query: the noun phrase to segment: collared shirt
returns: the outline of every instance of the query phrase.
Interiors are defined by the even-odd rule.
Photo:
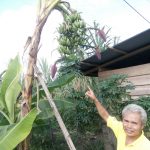
[[[123,126],[121,121],[119,121],[114,117],[109,116],[108,120],[107,121],[107,126],[111,128],[113,131],[117,139],[117,150],[150,150],[150,141],[145,137],[143,131],[141,135],[137,140],[130,144],[126,145],[125,146],[126,137],[125,130],[124,132]]]

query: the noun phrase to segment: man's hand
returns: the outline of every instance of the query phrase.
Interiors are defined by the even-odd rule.
[[[93,91],[90,87],[88,87],[88,91],[84,94],[93,100],[94,102],[98,100],[97,99]]]
[[[88,91],[84,94],[87,96],[91,99],[93,100],[94,104],[95,104],[99,114],[107,123],[108,116],[109,118],[109,113],[107,111],[96,97],[93,91],[90,87],[88,87]]]

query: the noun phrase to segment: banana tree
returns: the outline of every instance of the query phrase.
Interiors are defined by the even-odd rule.
[[[40,46],[39,46],[42,30],[52,10],[56,9],[60,11],[66,11],[67,13],[68,5],[62,5],[67,3],[60,0],[39,0],[39,7],[37,17],[37,22],[33,35],[30,37],[28,37],[27,42],[26,42],[24,51],[26,51],[27,47],[29,50],[29,56],[27,70],[26,74],[24,76],[24,85],[23,89],[22,94],[23,99],[21,107],[22,115],[23,116],[27,115],[31,108],[32,100],[32,91],[34,76],[34,70],[33,66],[35,66],[37,62],[37,55],[40,48]],[[28,147],[25,140],[24,145],[22,150],[27,150],[28,148]],[[66,7],[65,8],[65,9],[62,8]]]
[[[57,4],[58,4],[59,0],[44,0],[46,1],[39,0],[39,8],[37,18],[37,22],[35,30],[32,37],[28,37],[25,47],[25,51],[28,46],[29,48],[29,56],[27,69],[27,73],[25,74],[24,81],[23,98],[23,103],[22,108],[23,116],[27,114],[29,112],[31,104],[32,98],[32,86],[34,75],[34,71],[33,66],[36,64],[37,60],[37,55],[39,50],[39,46],[42,30],[51,12]]]
[[[19,105],[18,100],[19,95],[21,91],[21,85],[19,81],[20,81],[21,73],[21,66],[19,61],[19,57],[17,56],[15,59],[11,60],[5,73],[3,74],[2,79],[0,90],[0,118],[2,118],[2,120],[0,123],[0,148],[3,149],[11,150],[14,148],[22,141],[27,137],[31,130],[33,122],[34,121],[37,114],[37,109],[35,108],[32,110],[31,110],[29,114],[22,118],[20,117],[20,113],[18,105]]]

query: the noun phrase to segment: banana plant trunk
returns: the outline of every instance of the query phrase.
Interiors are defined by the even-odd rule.
[[[28,37],[27,43],[27,46],[24,51],[25,51],[27,47],[30,49],[29,50],[29,59],[27,69],[27,71],[24,77],[24,88],[22,92],[22,96],[21,113],[22,117],[23,117],[28,114],[29,110],[30,112],[30,108],[32,97],[32,85],[34,77],[34,70],[33,66],[36,64],[38,51],[39,51],[39,45],[41,37],[42,30],[47,20],[47,19],[51,12],[60,0],[47,0],[43,7],[40,7],[40,9],[37,19],[37,24],[35,28],[35,30],[32,37]],[[21,145],[22,150],[28,150],[29,148],[28,140],[27,138],[24,142],[23,140],[22,147]],[[41,6],[42,2],[41,0],[40,2],[40,6]]]

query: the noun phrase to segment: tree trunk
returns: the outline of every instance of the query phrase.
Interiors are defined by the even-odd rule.
[[[107,127],[105,123],[103,123],[102,128],[103,137],[104,147],[105,150],[116,150],[116,139],[113,132],[110,128]]]
[[[37,54],[39,50],[39,45],[41,37],[42,30],[46,22],[48,17],[52,10],[57,4],[60,0],[48,0],[50,1],[46,1],[45,5],[41,8],[40,8],[38,17],[37,20],[37,24],[34,33],[32,37],[29,37],[27,38],[31,40],[27,40],[27,47],[25,44],[25,48],[24,52],[29,46],[29,60],[27,69],[27,73],[25,74],[24,81],[24,88],[22,93],[22,97],[21,112],[22,117],[26,116],[30,110],[30,108],[32,97],[32,84],[34,76],[34,71],[33,67],[36,63],[37,59]],[[29,140],[27,138],[23,143],[22,150],[28,150],[28,145]]]

